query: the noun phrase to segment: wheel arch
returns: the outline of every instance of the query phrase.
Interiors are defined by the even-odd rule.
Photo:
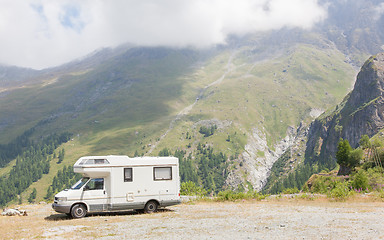
[[[145,205],[150,202],[152,201],[157,203],[155,204],[159,205],[157,206],[160,207],[160,201],[157,199],[151,199],[147,201],[146,201]]]
[[[88,204],[87,204],[84,202],[76,202],[72,204],[70,208],[70,213],[71,213],[74,206],[78,204],[80,204],[84,206],[87,212],[89,212],[89,208]]]

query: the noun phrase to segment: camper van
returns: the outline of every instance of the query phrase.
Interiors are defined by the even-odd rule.
[[[149,213],[155,212],[159,207],[165,207],[181,203],[180,196],[180,187],[178,158],[172,157],[144,157],[130,158],[127,156],[89,156],[81,157],[74,165],[74,173],[80,173],[83,177],[78,182],[69,189],[64,190],[55,195],[54,202],[51,206],[55,211],[69,215],[75,218],[81,218],[92,212],[99,212],[129,210],[134,210],[143,211]]]

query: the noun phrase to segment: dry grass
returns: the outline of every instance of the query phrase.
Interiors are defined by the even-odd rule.
[[[25,217],[0,217],[0,239],[94,239],[98,238],[115,239],[124,239],[128,238],[137,239],[147,238],[152,239],[187,238],[229,238],[237,236],[241,238],[248,237],[278,237],[282,230],[288,231],[286,238],[294,238],[298,233],[309,238],[320,236],[319,232],[327,240],[327,236],[349,238],[348,233],[357,228],[370,228],[360,234],[369,234],[353,236],[363,238],[384,237],[384,230],[381,225],[375,225],[378,219],[384,217],[384,202],[380,201],[368,200],[364,197],[357,197],[344,202],[332,202],[323,197],[315,200],[292,199],[272,199],[264,201],[255,201],[251,200],[231,202],[198,201],[167,208],[154,214],[139,214],[135,212],[126,212],[103,214],[94,214],[82,219],[70,219],[64,214],[55,213],[48,204],[20,206],[20,209],[26,209],[29,215]],[[370,234],[369,229],[376,231]]]

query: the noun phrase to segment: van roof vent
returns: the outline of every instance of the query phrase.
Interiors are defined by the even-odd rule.
[[[78,164],[81,165],[89,165],[98,164],[96,165],[103,164],[110,164],[108,160],[104,159],[84,159]]]

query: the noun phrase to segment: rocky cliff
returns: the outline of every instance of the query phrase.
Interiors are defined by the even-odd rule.
[[[335,165],[335,155],[337,148],[337,144],[340,138],[347,139],[350,143],[352,147],[357,147],[361,136],[366,134],[371,137],[384,127],[384,100],[383,96],[384,88],[384,53],[380,53],[369,58],[362,67],[357,77],[354,88],[336,108],[332,112],[325,113],[315,120],[310,127],[306,151],[306,161],[312,163],[317,161],[320,165],[331,168]]]

